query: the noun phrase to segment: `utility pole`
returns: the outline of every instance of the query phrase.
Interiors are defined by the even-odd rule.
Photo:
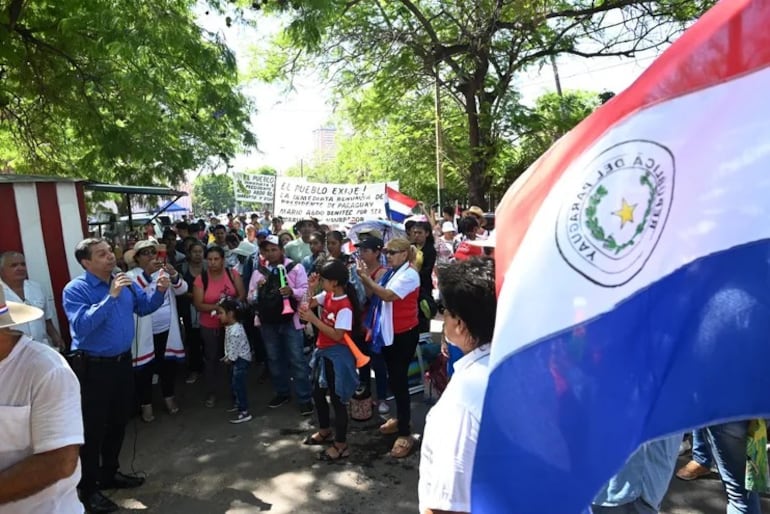
[[[555,56],[551,55],[550,59],[551,61],[554,77],[557,94],[561,97],[563,97],[563,93],[560,80],[558,69]]]
[[[439,205],[439,214],[443,206],[442,201],[445,189],[444,178],[444,174],[442,162],[443,145],[442,136],[441,111],[439,77],[439,65],[437,62],[435,70],[435,137],[436,141],[435,145],[436,157],[437,194],[437,202]]]

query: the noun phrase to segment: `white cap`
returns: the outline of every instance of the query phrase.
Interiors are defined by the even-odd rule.
[[[243,256],[248,257],[252,255],[256,252],[257,248],[256,246],[252,244],[247,241],[241,241],[238,246],[238,247],[232,250],[232,253]]]
[[[442,233],[452,232],[456,232],[456,229],[453,222],[449,221],[445,221],[442,225]]]
[[[277,235],[271,235],[273,234],[269,235],[259,244],[260,248],[268,244],[273,244],[278,246],[282,246],[279,239]]]

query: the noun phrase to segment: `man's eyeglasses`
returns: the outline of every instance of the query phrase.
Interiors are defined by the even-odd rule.
[[[398,250],[384,249],[382,252],[387,255],[391,255],[389,256],[395,255],[401,253],[402,253],[406,250]]]

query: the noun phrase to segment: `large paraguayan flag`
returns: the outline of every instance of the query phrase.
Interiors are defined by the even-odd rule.
[[[386,212],[389,220],[399,223],[402,223],[413,214],[412,210],[416,207],[418,202],[412,198],[387,185],[386,186]]]
[[[621,467],[627,456],[642,442],[714,422],[770,414],[770,67],[770,1],[723,0],[683,35],[635,83],[562,138],[511,187],[497,211],[498,316],[473,476],[473,513],[572,514],[583,511],[602,484]]]

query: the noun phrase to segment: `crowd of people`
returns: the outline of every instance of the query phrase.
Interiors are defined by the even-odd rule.
[[[127,238],[124,246],[95,236],[81,241],[73,252],[86,273],[70,281],[61,295],[72,339],[69,346],[53,324],[53,298],[27,276],[24,256],[16,251],[0,254],[0,424],[5,439],[0,444],[0,512],[113,512],[119,507],[101,492],[106,489],[139,487],[145,479],[120,471],[119,457],[129,417],[136,415],[145,423],[157,423],[153,393],[156,380],[169,415],[183,412],[174,394],[184,368],[186,385],[203,380],[205,394],[200,400],[208,408],[225,407],[235,425],[252,420],[247,384],[251,374],[268,377],[274,394],[266,407],[278,409],[292,401],[300,416],[316,415],[316,430],[305,437],[302,444],[318,446],[320,460],[335,461],[351,456],[347,431],[353,403],[389,417],[378,429],[382,434],[396,436],[389,455],[399,460],[414,452],[408,370],[421,336],[440,311],[443,324],[442,352],[450,379],[437,404],[429,411],[421,444],[419,492],[420,513],[471,512],[471,479],[497,307],[494,254],[496,236],[482,210],[474,206],[459,214],[455,208],[415,215],[405,222],[405,238],[369,228],[350,235],[311,218],[301,219],[288,231],[280,217],[269,213],[177,223],[158,235],[150,229]],[[682,434],[644,444],[597,495],[591,508],[596,513],[657,513],[672,476]],[[692,462],[676,473],[683,481],[699,478],[716,463],[728,494],[728,512],[759,513],[759,497],[744,483],[747,476],[745,450],[751,421],[709,427],[695,433]],[[219,398],[227,377],[230,394]]]

